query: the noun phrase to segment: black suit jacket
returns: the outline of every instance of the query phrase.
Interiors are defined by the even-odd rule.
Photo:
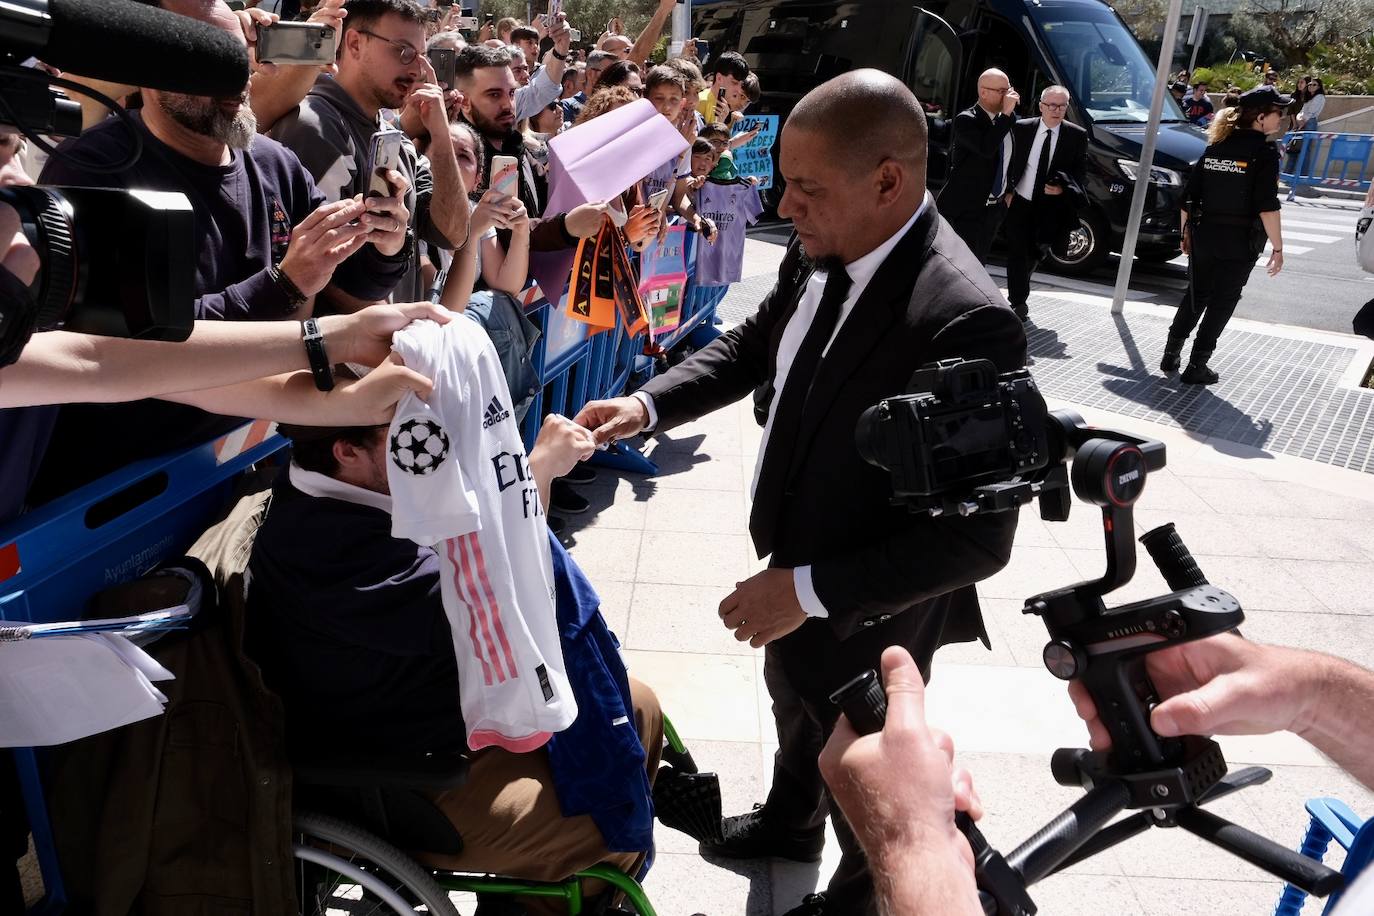
[[[1016,522],[1015,515],[934,519],[891,504],[890,474],[865,462],[855,446],[855,427],[863,411],[883,398],[903,392],[913,372],[930,361],[955,357],[989,357],[1003,372],[1025,366],[1026,342],[1023,327],[984,270],[931,202],[876,272],[837,335],[814,380],[796,443],[784,452],[789,461],[788,482],[774,530],[771,567],[812,566],[814,588],[831,616],[810,621],[775,644],[793,682],[807,699],[823,703],[825,693],[866,666],[874,666],[886,645],[907,645],[924,669],[939,644],[986,637],[972,584],[1002,568],[1008,561]],[[781,337],[811,274],[794,238],[779,269],[779,279],[757,313],[669,372],[650,381],[643,390],[654,398],[659,433],[736,401],[771,383]]]
[[[1086,202],[1087,132],[1082,128],[1066,120],[1061,123],[1058,140],[1054,148],[1048,168],[1047,181],[1059,184],[1065,191],[1063,195],[1051,196],[1037,192],[1033,202],[1042,212],[1035,214],[1041,228],[1055,232],[1067,232],[1076,225],[1078,208]],[[1037,163],[1029,163],[1028,158],[1038,130],[1043,130],[1041,118],[1019,119],[1012,129],[1014,145],[1013,159],[1009,171],[1008,187],[1013,188],[1028,168],[1034,169]]]
[[[991,118],[977,105],[956,115],[952,126],[951,167],[947,180],[939,194],[938,200],[942,215],[953,221],[969,211],[982,211],[994,186],[997,171],[999,147],[1015,122],[1014,114],[1001,114]]]

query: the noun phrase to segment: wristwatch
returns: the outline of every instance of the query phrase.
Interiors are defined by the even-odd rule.
[[[550,53],[557,59],[561,61],[567,61],[567,55],[558,51],[556,47],[550,49]]]
[[[324,338],[315,318],[308,318],[302,324],[302,339],[305,346],[314,383],[317,389],[323,392],[329,392],[334,386],[333,370],[325,349]]]

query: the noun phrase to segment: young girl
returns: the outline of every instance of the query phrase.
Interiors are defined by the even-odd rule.
[[[472,207],[468,240],[456,251],[443,279],[440,304],[454,311],[463,311],[479,277],[485,288],[518,294],[527,283],[529,260],[529,216],[518,197],[499,194],[488,188]],[[483,168],[483,148],[476,131],[464,122],[452,122],[450,131],[459,170],[466,187],[476,188]],[[504,250],[496,235],[496,229],[510,230],[510,246]]]

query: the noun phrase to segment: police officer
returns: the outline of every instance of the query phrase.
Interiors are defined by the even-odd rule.
[[[1270,277],[1279,273],[1283,263],[1278,189],[1279,157],[1276,146],[1266,136],[1278,131],[1290,100],[1271,86],[1262,86],[1241,94],[1239,104],[1217,114],[1208,130],[1209,145],[1189,175],[1183,202],[1183,251],[1190,256],[1190,282],[1171,327],[1160,368],[1168,374],[1179,369],[1183,345],[1201,318],[1201,323],[1182,381],[1189,384],[1215,384],[1220,376],[1207,365],[1221,333],[1232,314],[1251,271],[1267,239],[1273,250],[1266,267]]]

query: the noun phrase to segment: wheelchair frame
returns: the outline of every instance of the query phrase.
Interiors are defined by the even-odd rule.
[[[583,880],[602,881],[615,892],[622,894],[638,916],[657,916],[657,912],[637,879],[614,867],[600,864],[584,869],[561,881],[544,882],[493,874],[476,874],[434,869],[421,863],[392,844],[388,839],[350,821],[346,817],[308,812],[296,812],[296,827],[301,828],[320,821],[334,821],[355,832],[394,861],[372,863],[378,868],[409,870],[413,867],[424,872],[441,891],[562,899],[570,916],[582,916],[586,902],[583,891]],[[293,854],[298,860],[304,858],[321,868],[329,868],[334,862],[347,866],[356,877],[357,884],[387,902],[387,889],[369,887],[366,867],[353,866],[330,851],[318,851],[312,856],[303,856],[304,843],[293,843]],[[664,734],[668,747],[665,756],[682,760],[691,758],[669,718],[664,716]],[[334,874],[345,877],[336,865]],[[338,840],[326,838],[334,848]],[[297,829],[297,835],[304,835],[305,829]]]

